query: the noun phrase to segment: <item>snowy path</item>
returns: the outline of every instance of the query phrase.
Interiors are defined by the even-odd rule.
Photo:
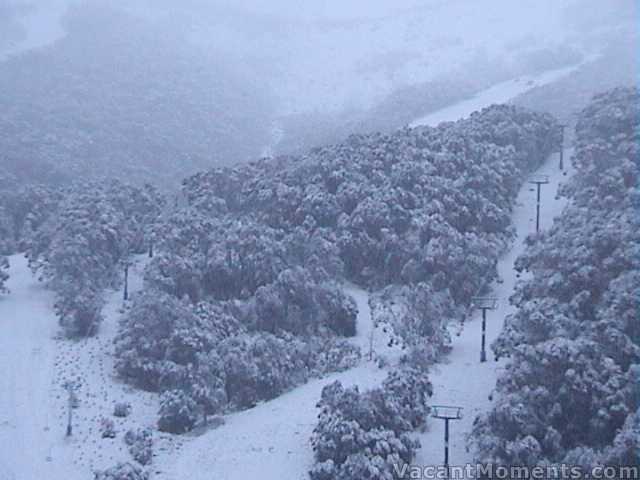
[[[387,372],[378,368],[371,362],[364,362],[356,368],[311,381],[273,400],[260,404],[252,409],[239,412],[226,416],[224,425],[184,443],[181,454],[176,458],[163,456],[158,469],[164,473],[156,477],[174,480],[188,478],[192,480],[243,480],[250,479],[273,480],[306,480],[308,471],[313,462],[313,452],[309,441],[317,420],[316,406],[324,386],[339,379],[345,386],[358,385],[362,390],[380,385]],[[352,341],[358,345],[367,345],[372,324],[367,293],[353,286],[349,286],[344,289],[355,298],[358,308],[358,334]]]
[[[442,122],[455,121],[468,117],[472,113],[493,104],[502,103],[507,103],[519,95],[537,87],[554,82],[570,74],[586,64],[595,60],[598,56],[589,56],[578,64],[555,70],[551,70],[534,76],[524,76],[497,84],[467,99],[431,113],[411,123],[410,128],[423,125],[435,126]]]
[[[10,265],[8,286],[11,292],[8,296],[0,297],[0,480],[12,480],[52,478],[52,472],[57,470],[46,460],[51,454],[52,445],[64,437],[51,415],[51,382],[55,344],[53,340],[57,329],[57,320],[52,309],[53,295],[34,279],[24,257],[16,255],[10,258]]]
[[[535,231],[535,192],[531,190],[532,185],[526,184],[520,192],[513,215],[513,222],[517,230],[517,238],[513,247],[498,263],[498,270],[502,283],[492,283],[492,295],[499,298],[498,310],[487,312],[487,363],[480,363],[481,317],[480,312],[467,322],[460,336],[455,335],[452,328],[452,350],[445,363],[436,365],[429,376],[434,388],[434,395],[431,400],[431,405],[453,405],[463,407],[463,419],[451,422],[450,452],[449,465],[463,465],[473,460],[472,452],[466,452],[466,438],[477,415],[490,409],[491,405],[489,398],[504,360],[495,362],[489,346],[501,331],[504,318],[515,310],[508,302],[517,280],[517,273],[513,267],[514,261],[524,250],[524,238]],[[568,176],[563,176],[558,167],[558,155],[554,153],[536,173],[549,175],[550,184],[542,186],[541,205],[541,229],[548,228],[552,223],[553,218],[559,215],[566,203],[566,199],[555,199],[559,183],[566,180]],[[414,464],[421,467],[436,465],[442,465],[444,457],[444,421],[431,418],[428,431],[418,436],[422,445]],[[565,159],[569,159],[572,152],[569,148],[565,153]]]

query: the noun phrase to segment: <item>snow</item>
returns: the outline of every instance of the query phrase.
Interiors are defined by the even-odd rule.
[[[514,246],[498,263],[498,271],[501,283],[494,282],[491,286],[492,294],[500,300],[496,310],[487,312],[487,363],[480,363],[481,326],[482,322],[480,311],[466,323],[458,337],[452,325],[452,350],[444,363],[435,366],[430,374],[430,379],[434,387],[434,394],[431,400],[431,405],[453,405],[463,407],[463,419],[450,422],[450,442],[449,465],[463,465],[473,462],[473,452],[466,451],[466,439],[477,415],[490,409],[491,403],[490,397],[500,371],[506,360],[495,361],[489,346],[501,331],[505,317],[515,311],[508,301],[518,278],[513,266],[515,259],[524,252],[524,240],[527,235],[535,232],[535,213],[536,193],[532,189],[533,185],[525,184],[520,192],[513,215],[513,222],[517,232],[517,237]],[[536,173],[549,176],[550,183],[541,187],[541,230],[551,226],[553,218],[560,214],[566,203],[566,198],[555,198],[560,182],[565,181],[571,172],[570,158],[572,150],[568,149],[564,152],[567,177],[559,171],[558,154],[552,155]],[[442,464],[444,459],[444,421],[431,419],[426,432],[418,436],[422,445],[414,464],[421,467]]]
[[[375,326],[373,321],[369,304],[369,293],[356,286],[351,284],[344,285],[344,292],[350,296],[355,300],[358,310],[356,335],[350,339],[351,343],[359,348],[363,354],[369,351],[371,339]]]
[[[90,478],[92,469],[110,467],[119,460],[130,460],[122,438],[127,429],[155,425],[158,402],[157,395],[134,390],[113,377],[113,342],[123,305],[121,290],[109,293],[105,310],[105,321],[96,337],[75,342],[57,337],[58,325],[52,309],[53,297],[32,275],[23,257],[12,256],[8,286],[12,293],[0,299],[0,480],[15,480],[45,478],[72,480]],[[365,358],[360,365],[350,370],[311,381],[273,400],[225,417],[223,424],[204,432],[178,437],[154,432],[156,453],[152,468],[157,478],[226,479],[260,478],[264,480],[305,479],[314,459],[309,440],[317,419],[316,405],[324,386],[336,380],[365,389],[379,385],[387,373]],[[492,360],[479,364],[480,322],[477,314],[458,335],[454,325],[452,351],[444,363],[434,366],[430,378],[434,386],[433,404],[452,404],[464,407],[464,418],[451,424],[451,465],[471,461],[473,455],[465,450],[465,441],[476,415],[490,407],[489,397],[502,364]],[[488,313],[487,346],[497,336],[505,316],[512,312],[508,300],[517,279],[512,263],[523,250],[523,239],[535,229],[535,192],[526,184],[520,193],[513,218],[518,234],[514,248],[499,261],[498,270],[503,281],[493,285],[493,292],[500,300],[498,309]],[[430,124],[459,118],[487,105],[504,101],[533,86],[525,79],[495,86],[470,100],[435,113],[417,122]],[[542,187],[541,227],[546,228],[562,208],[565,200],[555,200],[558,184],[566,178],[559,173],[557,155],[553,155],[537,173],[549,174],[551,183]],[[427,431],[419,435],[422,445],[416,460],[417,465],[441,464],[443,456],[443,421],[432,420]],[[358,333],[352,341],[366,353],[374,326],[368,304],[369,294],[351,285],[344,288],[356,300],[359,310],[357,322]],[[65,438],[67,394],[62,385],[68,380],[79,380],[79,407],[74,410],[74,432],[72,438]],[[99,419],[107,416],[115,421],[118,435],[114,440],[99,438]],[[140,289],[144,261],[139,257],[130,271],[130,293]],[[130,417],[118,420],[112,416],[114,403],[128,401],[133,407]],[[536,77],[535,83],[539,85],[569,73],[565,69]],[[571,151],[565,153],[568,166]]]
[[[53,294],[33,277],[24,257],[17,255],[10,258],[9,296],[0,300],[0,456],[0,480],[27,480],[41,478],[73,480],[90,478],[93,470],[111,467],[119,461],[131,461],[123,439],[124,433],[131,428],[154,427],[157,418],[158,400],[156,395],[135,390],[114,378],[113,359],[113,339],[117,330],[117,322],[123,311],[122,290],[108,292],[104,315],[105,319],[96,337],[76,341],[60,338],[57,319],[53,311]],[[63,385],[69,381],[77,383],[78,408],[73,410],[73,435],[66,438],[68,395]],[[137,258],[130,270],[129,288],[132,295],[141,288],[144,260]],[[110,418],[116,424],[117,438],[102,440],[99,429],[102,417]],[[179,444],[179,438],[155,433],[156,449],[170,451]],[[129,402],[132,406],[132,414],[125,419],[112,417],[115,402]]]
[[[468,99],[431,113],[415,121],[409,126],[413,127],[422,126],[435,126],[443,122],[454,121],[468,117],[472,113],[492,104],[507,103],[519,95],[537,87],[557,81],[575,71],[585,64],[595,60],[596,56],[589,56],[580,63],[559,69],[549,71],[533,76],[524,76],[497,84]]]
[[[51,478],[53,472],[62,473],[46,461],[60,433],[51,408],[53,393],[50,380],[53,373],[54,341],[57,323],[52,310],[53,296],[35,281],[23,257],[17,255],[10,257],[10,278],[7,284],[12,293],[0,300],[0,480],[16,480],[36,478]],[[65,478],[61,475],[53,478]]]

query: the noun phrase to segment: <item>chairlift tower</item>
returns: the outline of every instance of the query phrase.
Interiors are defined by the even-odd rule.
[[[560,137],[559,158],[559,168],[561,172],[564,168],[563,158],[564,148],[564,142],[565,130],[567,126],[566,124],[560,124]]]
[[[445,424],[444,443],[444,466],[447,472],[447,478],[449,475],[449,424],[450,420],[458,420],[462,419],[462,407],[456,406],[434,405],[431,406],[433,418],[444,420]]]
[[[63,386],[67,390],[68,396],[68,403],[66,435],[68,437],[72,436],[73,410],[76,405],[77,401],[76,390],[75,392],[76,387],[73,383],[68,382]]]
[[[131,264],[133,263],[128,260],[123,261],[124,271],[124,289],[123,298],[126,302],[129,298],[128,280],[129,276],[129,268],[133,265]]]
[[[494,310],[497,308],[498,300],[496,297],[472,297],[472,304],[473,308],[482,310],[482,326],[481,349],[480,363],[486,362],[486,312],[489,310]]]
[[[529,183],[537,185],[537,191],[536,214],[536,233],[540,232],[539,231],[540,225],[540,213],[541,191],[541,186],[549,183],[549,175],[535,175],[530,178]]]

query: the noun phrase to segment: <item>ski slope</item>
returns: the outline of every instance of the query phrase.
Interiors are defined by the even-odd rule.
[[[57,318],[53,311],[54,295],[33,276],[24,257],[16,255],[10,258],[10,295],[0,298],[0,480],[85,480],[91,478],[93,471],[110,467],[119,461],[131,461],[122,435],[130,428],[155,427],[158,404],[157,395],[135,390],[114,378],[113,359],[113,340],[124,305],[121,290],[107,292],[103,323],[95,337],[75,341],[61,338]],[[73,411],[72,436],[67,437],[68,394],[64,387],[65,382],[75,382],[78,405]],[[141,288],[144,259],[138,257],[130,270],[130,291],[133,296]],[[159,433],[155,434],[156,450],[170,452],[179,447],[180,438]],[[102,439],[100,432],[101,418],[114,419],[117,435],[116,439]],[[112,416],[115,402],[129,402],[132,406],[131,415],[123,420]]]
[[[34,279],[24,257],[16,255],[10,257],[10,277],[7,284],[11,294],[0,298],[0,480],[14,480],[46,478],[64,478],[63,472],[47,461],[53,445],[60,436],[60,430],[52,413],[52,393],[51,382],[55,352],[54,336],[57,330],[57,322],[52,309],[53,295],[47,291]]]
[[[489,346],[501,331],[505,317],[516,310],[508,302],[519,276],[512,266],[517,257],[523,253],[525,246],[524,241],[527,235],[535,232],[535,215],[536,193],[530,184],[525,184],[519,193],[512,219],[517,232],[517,237],[512,248],[498,263],[499,282],[491,284],[492,296],[497,297],[499,302],[496,310],[487,312],[487,363],[480,363],[481,327],[481,311],[465,324],[459,336],[452,330],[452,350],[445,362],[434,366],[430,374],[430,380],[434,387],[434,394],[430,401],[431,405],[453,405],[463,407],[463,419],[450,422],[450,442],[449,465],[462,465],[473,462],[473,452],[466,451],[466,439],[478,414],[491,408],[490,397],[498,376],[506,360],[495,361]],[[536,173],[549,176],[550,183],[541,188],[541,230],[551,226],[553,218],[559,215],[566,204],[566,198],[555,198],[560,184],[566,180],[572,171],[569,160],[572,150],[568,149],[564,151],[567,177],[559,170],[558,154],[553,154]],[[414,465],[422,467],[444,464],[444,421],[431,418],[427,431],[419,436],[422,447],[418,452]]]
[[[472,113],[493,104],[508,103],[519,95],[537,87],[555,82],[575,71],[584,65],[595,60],[598,56],[589,56],[580,63],[566,67],[541,73],[537,75],[524,76],[497,84],[467,99],[431,113],[413,122],[409,127],[414,127],[424,125],[435,126],[443,122],[456,121],[468,117]]]

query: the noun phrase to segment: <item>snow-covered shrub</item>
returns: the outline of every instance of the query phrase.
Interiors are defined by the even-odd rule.
[[[71,337],[86,336],[90,336],[96,333],[103,318],[101,312],[104,304],[104,300],[101,293],[90,286],[86,286],[79,288],[71,282],[68,286],[62,287],[58,290],[58,298],[54,306],[54,308],[59,318],[59,322],[67,336]]]
[[[340,336],[355,336],[357,308],[354,300],[344,293],[342,288],[332,282],[320,281],[327,275],[319,272],[315,277],[309,269],[301,267],[295,267],[282,270],[274,283],[261,286],[256,290],[253,302],[255,307],[255,329],[277,334],[280,330],[299,335],[317,334],[327,329]]]
[[[173,433],[180,434],[190,431],[196,424],[198,417],[198,404],[188,394],[181,390],[170,390],[162,394],[160,404],[158,424],[158,428],[162,431]]]
[[[102,438],[116,438],[116,433],[115,424],[112,419],[106,418],[102,418],[100,421],[100,432]]]
[[[603,463],[607,465],[630,466],[638,466],[640,459],[640,408],[633,414],[629,415],[622,428],[617,434],[611,447],[605,453]],[[637,385],[640,385],[640,365],[638,368],[639,372],[638,379],[639,381]]]
[[[313,347],[315,352],[312,358],[314,372],[319,375],[344,371],[354,367],[359,363],[362,357],[360,349],[348,341],[343,339],[319,339],[318,344]]]
[[[114,411],[113,415],[117,417],[128,417],[131,411],[131,404],[127,402],[117,402],[114,407]]]
[[[410,463],[419,444],[409,436],[408,432],[412,430],[411,423],[402,417],[402,413],[392,396],[396,392],[375,389],[361,394],[356,387],[346,389],[337,381],[323,389],[322,396],[318,406],[321,410],[318,423],[311,439],[314,450],[316,463],[309,473],[312,480],[321,480],[363,478],[369,478],[378,480],[399,479],[402,465]]]
[[[35,231],[55,212],[62,192],[53,187],[25,182],[18,181],[16,177],[0,169],[0,255],[9,255],[27,250]]]
[[[248,333],[224,308],[211,302],[199,302],[194,308],[189,303],[157,290],[150,290],[138,296],[122,321],[116,341],[116,369],[121,376],[144,388],[155,391],[180,390],[197,404],[205,419],[225,409],[228,403],[244,408],[254,405],[259,401],[273,398],[292,387],[304,382],[311,376],[349,368],[359,360],[358,350],[345,342],[336,341],[332,336],[304,341],[282,330],[276,335],[264,332]]]
[[[6,257],[0,255],[0,293],[8,293],[8,290],[5,285],[9,277],[7,271],[9,268],[9,263]]]
[[[120,464],[103,471],[94,472],[94,480],[149,480],[149,474],[139,467],[130,463],[118,463]]]
[[[433,388],[425,371],[414,367],[407,366],[391,371],[383,383],[382,389],[387,397],[396,404],[400,417],[409,422],[411,429],[416,429],[425,425],[430,411],[428,404],[428,399],[433,393]]]
[[[150,429],[140,429],[136,431],[132,430],[127,431],[124,438],[125,443],[128,445],[130,454],[134,460],[144,466],[145,466],[151,463],[153,456],[153,437]]]
[[[319,290],[316,296],[319,307],[325,318],[323,322],[326,326],[338,335],[346,337],[350,337],[356,335],[356,324],[358,309],[355,300],[344,293],[343,289],[335,285],[330,285]]]

